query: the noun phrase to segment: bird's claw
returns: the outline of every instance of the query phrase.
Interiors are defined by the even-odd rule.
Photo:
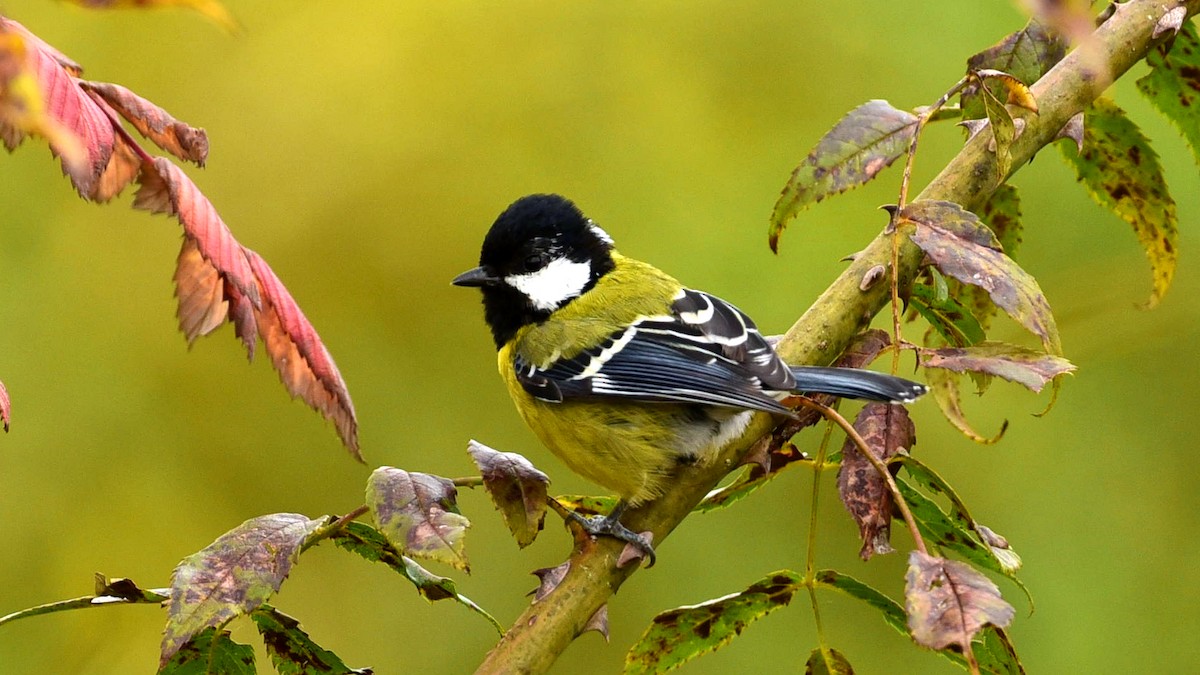
[[[648,559],[647,567],[652,567],[656,561],[656,555],[650,540],[647,536],[634,532],[622,524],[617,513],[606,516],[597,515],[589,517],[570,511],[569,514],[572,520],[591,536],[607,536],[624,542],[634,548],[639,556]],[[623,561],[628,558],[622,556]]]

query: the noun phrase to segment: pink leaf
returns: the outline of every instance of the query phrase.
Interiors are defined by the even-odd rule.
[[[257,253],[243,248],[262,290],[262,306],[256,316],[263,343],[282,382],[291,394],[302,399],[311,407],[333,422],[341,439],[354,457],[361,461],[357,437],[357,422],[353,404],[344,381],[320,337],[284,285],[265,261]]]

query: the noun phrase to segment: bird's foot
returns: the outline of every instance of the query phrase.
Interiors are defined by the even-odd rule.
[[[620,522],[620,517],[625,509],[615,509],[609,516],[584,516],[569,510],[569,517],[591,536],[607,536],[624,542],[632,547],[636,552],[633,557],[645,557],[648,561],[647,567],[652,567],[656,561],[656,556],[649,537],[632,531]],[[629,560],[631,556],[622,555],[620,566]]]

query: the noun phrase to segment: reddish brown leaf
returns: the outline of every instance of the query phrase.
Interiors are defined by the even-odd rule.
[[[83,160],[79,162],[64,162],[64,170],[80,194],[87,199],[104,202],[115,196],[136,177],[141,167],[141,152],[116,130],[115,112],[104,101],[94,99],[81,88],[78,65],[38,38],[17,22],[0,16],[0,30],[20,35],[26,48],[24,69],[34,77],[45,106],[45,115],[80,141],[83,149]],[[0,134],[11,151],[23,139],[25,132],[0,120]],[[51,145],[56,152],[62,153],[61,143]]]
[[[195,240],[185,236],[178,258],[174,278],[176,287],[175,294],[178,300],[177,314],[181,330],[190,344],[199,336],[206,335],[221,325],[228,318],[229,300],[225,294],[225,282],[215,267],[203,257]]]
[[[924,349],[920,351],[921,365],[928,368],[940,368],[958,372],[979,372],[997,376],[1022,385],[1036,392],[1040,392],[1044,385],[1059,375],[1075,371],[1075,366],[1064,358],[1015,345],[998,342],[983,342],[969,347],[959,348]]]
[[[9,431],[11,411],[11,400],[8,392],[2,381],[0,383],[0,421],[2,421],[4,430]]]
[[[468,450],[482,474],[485,486],[495,506],[501,513],[508,527],[522,548],[532,543],[543,526],[547,503],[547,487],[550,481],[546,474],[538,470],[525,458],[518,454],[497,451],[472,439],[468,445]]]
[[[955,644],[971,659],[969,652],[972,638],[988,625],[1007,627],[1014,615],[1014,608],[1001,597],[998,587],[989,579],[967,564],[914,551],[910,554],[905,593],[909,628],[914,639],[919,644],[934,649],[942,649]]]
[[[80,85],[85,89],[99,96],[129,122],[144,136],[163,149],[180,159],[193,162],[200,166],[204,165],[208,152],[208,140],[205,131],[176,120],[162,108],[122,86],[108,83],[81,81]]]
[[[202,258],[256,306],[260,306],[259,290],[246,253],[220,217],[213,205],[183,171],[165,158],[159,157],[146,165],[139,179],[140,186],[134,198],[134,207],[156,213],[162,213],[176,217],[183,227],[185,238],[193,241]]]
[[[356,414],[347,387],[331,356],[324,346],[321,338],[286,288],[263,259],[253,251],[243,248],[261,290],[262,305],[256,316],[257,327],[267,352],[286,389],[333,423],[343,443],[355,458],[362,462],[358,444]],[[239,328],[238,334],[244,342],[252,339],[250,329]],[[244,308],[238,304],[239,313]]]
[[[469,566],[464,550],[465,533],[470,524],[468,519],[459,513],[456,502],[457,490],[450,481],[442,477],[382,466],[372,473],[367,485],[367,503],[380,530],[392,545],[409,555],[440,561],[469,572]]]
[[[863,545],[859,555],[865,560],[876,554],[885,554],[894,551],[889,542],[893,498],[885,480],[851,440],[847,439],[843,449],[843,457],[838,476],[839,493],[844,505],[854,518],[859,527]],[[867,403],[855,420],[854,426],[875,456],[885,461],[902,449],[909,451],[916,442],[914,426],[904,406],[879,403]]]

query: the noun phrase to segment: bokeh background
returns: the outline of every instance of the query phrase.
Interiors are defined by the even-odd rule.
[[[273,512],[342,513],[360,504],[368,471],[383,464],[451,476],[472,474],[467,439],[526,454],[551,475],[557,492],[595,491],[540,448],[514,414],[498,380],[476,293],[450,287],[451,276],[474,264],[484,229],[513,198],[538,190],[569,194],[632,255],[653,261],[692,285],[719,293],[751,313],[768,332],[784,331],[886,219],[876,206],[894,200],[899,174],[809,211],[787,231],[778,257],[766,248],[767,216],[790,171],[843,112],[872,97],[909,107],[931,102],[961,75],[965,58],[1024,23],[1012,2],[879,2],[445,3],[228,0],[244,31],[233,37],[185,11],[95,13],[47,0],[6,0],[2,10],[86,66],[87,77],[126,85],[211,134],[209,167],[187,169],[242,241],[270,261],[324,337],[354,395],[368,467],[350,461],[329,425],[286,394],[264,359],[249,365],[228,327],[188,348],[175,326],[171,275],[180,240],[177,223],[129,209],[129,194],[104,207],[80,201],[39,141],[0,158],[0,376],[13,396],[13,429],[0,443],[0,612],[89,593],[95,570],[161,587],[176,562],[247,518]],[[914,406],[921,456],[959,488],[979,519],[1007,537],[1022,555],[1036,613],[1007,579],[998,584],[1020,611],[1012,633],[1030,672],[1180,672],[1200,660],[1196,423],[1200,219],[1198,170],[1175,131],[1143,101],[1126,77],[1114,94],[1156,142],[1179,206],[1183,255],[1173,290],[1153,313],[1134,308],[1149,292],[1149,268],[1129,228],[1091,204],[1053,148],[1018,174],[1027,228],[1020,260],[1040,281],[1059,317],[1066,353],[1079,367],[1048,417],[1033,417],[1049,400],[1000,381],[968,411],[986,434],[1011,419],[1007,439],[993,448],[973,445],[952,430],[929,400]],[[660,548],[659,565],[634,577],[611,602],[612,644],[591,633],[577,641],[555,666],[562,673],[613,672],[655,612],[737,591],[777,568],[802,569],[811,479],[796,469],[737,508],[692,518]],[[305,555],[277,599],[321,644],[377,672],[469,673],[497,637],[485,622],[454,603],[427,604],[395,573],[325,545]],[[151,605],[92,610],[30,619],[0,629],[0,673],[152,673],[165,613]],[[470,577],[430,564],[507,624],[523,609],[534,569],[561,561],[569,539],[551,522],[535,546],[519,552],[483,493],[464,491],[460,505],[472,520]],[[829,639],[862,672],[956,672],[943,659],[914,647],[855,600],[821,596]],[[816,641],[809,603],[803,597],[684,672],[797,672]],[[860,563],[855,532],[827,477],[820,508],[819,565],[844,570],[898,596],[903,585],[903,553]],[[932,127],[916,164],[917,183],[927,180],[962,143],[959,129]],[[1001,321],[994,336],[1022,342],[1028,337]],[[235,637],[255,643],[252,628],[235,623]]]

